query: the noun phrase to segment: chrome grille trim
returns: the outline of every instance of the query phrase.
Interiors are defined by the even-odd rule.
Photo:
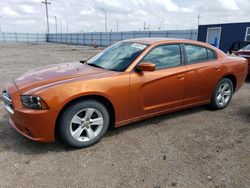
[[[3,98],[5,107],[8,112],[12,114],[14,114],[12,101],[10,95],[9,94],[5,89],[2,93]]]

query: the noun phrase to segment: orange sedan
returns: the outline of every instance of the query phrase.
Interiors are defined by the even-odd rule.
[[[44,142],[54,141],[57,135],[68,145],[78,148],[89,146],[99,141],[107,131],[109,127],[118,127],[133,122],[167,113],[195,106],[209,104],[216,109],[224,109],[229,103],[233,94],[244,84],[247,74],[247,60],[240,57],[230,57],[218,49],[201,42],[186,40],[155,38],[137,39],[121,41],[107,48],[88,60],[79,62],[51,65],[28,72],[6,85],[3,94],[6,109],[10,115],[10,124],[23,135],[33,140]]]

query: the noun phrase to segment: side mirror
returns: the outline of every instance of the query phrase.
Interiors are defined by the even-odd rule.
[[[156,66],[154,66],[156,65],[150,62],[142,62],[144,63],[139,63],[141,64],[137,65],[136,69],[138,72],[147,71],[155,71]]]

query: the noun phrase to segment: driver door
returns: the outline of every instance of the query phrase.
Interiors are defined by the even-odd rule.
[[[136,71],[132,71],[130,74],[130,90],[129,94],[131,118],[136,117],[163,112],[179,107],[183,105],[184,92],[185,88],[186,80],[185,66],[183,66],[181,52],[181,46],[178,44],[167,44],[154,47],[143,59],[141,63],[149,62],[156,65],[156,71],[144,71],[140,72]]]

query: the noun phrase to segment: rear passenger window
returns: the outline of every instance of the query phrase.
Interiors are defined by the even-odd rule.
[[[193,45],[185,45],[186,54],[187,58],[187,64],[190,64],[202,62],[216,59],[216,54],[211,50],[207,48],[199,46]]]
[[[216,58],[215,54],[212,50],[208,49],[207,48],[208,60],[212,60],[216,59]]]
[[[187,58],[187,63],[190,64],[191,64],[199,62],[206,61],[208,60],[207,52],[206,48],[201,47],[193,45],[185,45],[186,52]]]

